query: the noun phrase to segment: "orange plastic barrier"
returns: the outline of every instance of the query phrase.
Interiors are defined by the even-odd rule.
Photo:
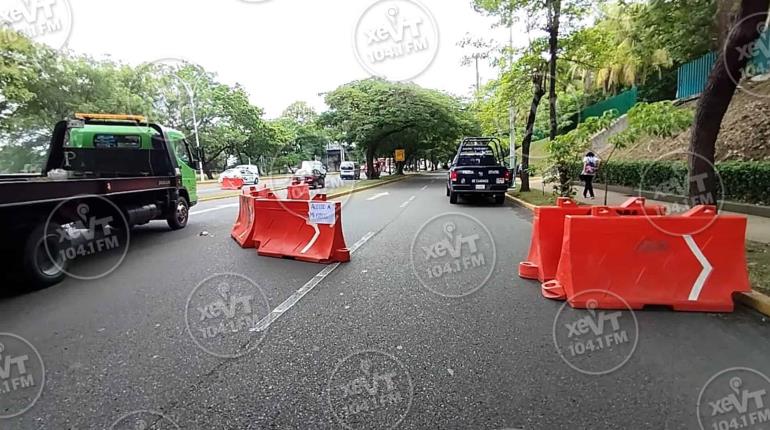
[[[259,255],[283,258],[291,258],[302,261],[325,263],[350,261],[350,253],[346,246],[342,229],[341,202],[326,202],[326,195],[320,195],[310,201],[267,199],[254,199],[254,220],[252,241]],[[329,218],[315,224],[310,214],[314,204],[326,208]]]
[[[590,215],[592,206],[579,206],[574,200],[567,198],[557,198],[557,206],[543,206],[535,208],[532,236],[527,261],[519,263],[519,276],[526,279],[535,279],[543,282],[554,278],[561,253],[565,217],[569,215]],[[658,205],[647,205],[644,197],[635,197],[628,200],[620,206],[612,208],[618,213],[624,215],[665,214],[665,207]]]
[[[239,196],[239,213],[235,223],[231,231],[231,237],[243,248],[254,248],[255,246],[253,238],[255,222],[254,200],[257,198],[270,199],[277,199],[271,190],[263,185],[257,186],[249,186],[244,188],[242,195]]]
[[[238,190],[242,188],[244,184],[243,178],[223,178],[221,186],[221,190]]]
[[[590,216],[567,216],[564,225],[564,236],[556,279],[543,285],[544,296],[564,296],[572,307],[586,308],[588,303],[601,309],[622,309],[627,307],[614,295],[590,291],[609,291],[624,299],[632,309],[640,309],[647,305],[663,305],[681,311],[731,312],[734,308],[732,294],[750,291],[745,253],[746,217],[716,214],[716,208],[709,206],[699,206],[680,216],[619,216],[618,211],[604,207],[593,208]]]
[[[288,199],[293,200],[310,200],[310,188],[308,184],[293,184],[287,187],[287,191]]]
[[[251,248],[255,247],[253,239],[254,215],[254,208],[253,201],[255,200],[252,196],[243,194],[245,195],[238,196],[240,201],[238,217],[231,231],[231,237],[243,248]]]

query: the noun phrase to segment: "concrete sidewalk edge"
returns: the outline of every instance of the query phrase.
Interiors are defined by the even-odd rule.
[[[755,310],[766,316],[770,316],[770,297],[757,291],[752,291],[748,293],[740,293],[735,296],[735,301]],[[506,193],[507,198],[517,204],[534,212],[535,206],[523,200]]]
[[[404,180],[408,178],[408,176],[404,175],[405,176],[397,177],[394,179],[383,180],[383,182],[368,185],[361,187],[355,188],[344,192],[338,193],[334,193],[327,195],[327,199],[333,199],[363,191],[374,188],[386,185],[391,183],[398,182]]]
[[[510,200],[516,204],[532,211],[534,211],[534,210],[536,206],[523,200],[513,196],[513,195],[506,193],[506,197]]]

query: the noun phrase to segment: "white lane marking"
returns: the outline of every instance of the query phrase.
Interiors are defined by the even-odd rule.
[[[300,301],[306,295],[311,291],[330,274],[339,267],[341,263],[335,263],[326,267],[287,299],[272,311],[268,315],[258,322],[256,326],[250,329],[251,332],[260,332],[266,330],[269,326]],[[369,232],[352,246],[350,250],[351,255],[355,252],[368,241],[375,236],[376,232]]]
[[[368,201],[372,201],[382,197],[386,196],[390,194],[389,192],[381,192],[371,197],[366,199]]]
[[[317,224],[311,224],[311,225],[314,229],[314,234],[313,236],[307,245],[301,250],[300,254],[305,254],[316,242],[320,235],[320,230]]]
[[[404,208],[416,198],[416,196],[411,196],[409,199],[400,205],[400,208]]]
[[[427,189],[428,187],[428,185],[424,185],[426,186],[423,186],[421,190],[423,191]]]
[[[216,207],[197,211],[192,211],[191,210],[190,215],[196,215],[205,213],[234,207],[238,207],[240,203],[235,203],[233,204],[221,205]]]
[[[713,267],[702,252],[691,235],[683,235],[684,239],[691,251],[702,266],[702,270],[695,282],[689,296],[689,301],[697,301],[706,281],[713,270]]]

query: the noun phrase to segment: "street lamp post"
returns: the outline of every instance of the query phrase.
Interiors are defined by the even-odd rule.
[[[196,147],[198,151],[198,157],[199,155],[198,164],[201,181],[205,180],[202,161],[200,158],[201,154],[201,150],[199,137],[196,110],[195,103],[194,94],[189,84],[182,79],[175,75],[184,88],[187,93],[190,100],[192,110],[193,120],[193,125],[196,143]]]
[[[509,147],[510,151],[510,164],[512,171],[512,178],[511,185],[514,189],[516,185],[517,166],[516,153],[516,146],[515,141],[516,137],[515,128],[515,120],[516,112],[513,106],[512,101],[509,110],[509,117],[510,143]]]

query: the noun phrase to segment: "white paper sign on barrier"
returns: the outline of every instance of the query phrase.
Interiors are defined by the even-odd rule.
[[[335,203],[331,202],[311,202],[309,205],[309,214],[308,221],[312,224],[321,224],[334,225],[336,221]]]

